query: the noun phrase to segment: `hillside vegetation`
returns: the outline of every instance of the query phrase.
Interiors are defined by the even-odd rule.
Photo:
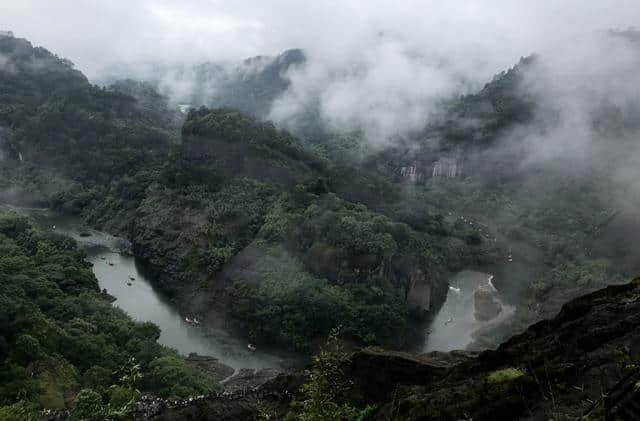
[[[361,343],[400,346],[421,341],[414,324],[433,314],[445,298],[447,272],[493,262],[497,254],[495,244],[484,242],[472,227],[458,227],[446,222],[440,214],[384,211],[388,208],[403,209],[403,196],[394,191],[394,185],[371,170],[359,169],[343,159],[336,164],[330,156],[278,127],[232,109],[192,109],[182,123],[151,85],[125,79],[106,89],[92,86],[70,63],[21,39],[1,38],[3,51],[17,71],[10,76],[22,84],[13,84],[4,119],[2,191],[7,200],[26,198],[81,217],[94,226],[125,235],[132,241],[134,252],[152,269],[158,286],[178,303],[204,316],[215,314],[243,330],[250,340],[306,350],[333,327],[344,324],[347,337]],[[61,76],[52,80],[50,74],[25,64],[37,59],[50,63]],[[274,73],[255,80],[279,80],[278,71],[268,65],[263,71]],[[310,317],[309,305],[325,316],[325,321]],[[255,270],[242,267],[249,259]],[[425,297],[417,297],[417,291],[428,291]],[[41,86],[62,86],[48,91]],[[375,204],[372,197],[384,198]]]
[[[140,396],[140,391],[151,392],[160,396],[175,398],[185,397],[214,390],[215,384],[193,371],[177,353],[158,344],[160,329],[150,322],[135,322],[121,310],[111,305],[111,297],[100,291],[90,266],[72,239],[59,235],[40,231],[27,219],[7,211],[0,211],[0,369],[2,380],[0,387],[0,420],[26,419],[27,414],[37,414],[40,409],[63,409],[76,398],[75,406],[81,405],[82,396],[95,397],[94,417],[106,420],[119,411],[126,413]]]

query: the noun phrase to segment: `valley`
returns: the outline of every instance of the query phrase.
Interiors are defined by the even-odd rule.
[[[310,90],[295,115],[282,104],[295,94],[315,58],[299,48],[229,64],[154,66],[145,81],[126,76],[97,86],[68,60],[11,33],[0,33],[0,301],[0,369],[7,382],[0,382],[0,420],[33,420],[48,410],[47,419],[213,419],[282,419],[293,420],[554,419],[634,413],[629,386],[636,378],[638,275],[640,271],[637,164],[640,107],[631,94],[610,83],[609,67],[591,75],[600,89],[562,81],[552,57],[532,53],[475,89],[438,99],[436,112],[414,115],[412,127],[387,133],[384,125],[344,127],[326,119],[326,94]],[[631,32],[603,34],[604,39],[635,55],[638,43]],[[351,72],[330,74],[337,78],[360,76],[358,65]]]

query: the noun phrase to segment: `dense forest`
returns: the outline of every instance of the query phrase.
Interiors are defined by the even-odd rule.
[[[379,197],[381,185],[393,196],[393,186],[373,173],[364,172],[350,185],[343,184],[348,172],[357,171],[343,162],[337,165],[288,132],[231,109],[198,109],[188,112],[179,131],[177,119],[164,119],[162,112],[175,117],[161,97],[147,85],[124,80],[107,89],[91,86],[82,78],[49,95],[27,87],[22,95],[39,95],[39,101],[18,110],[11,107],[5,118],[11,134],[3,145],[8,152],[5,181],[12,191],[42,191],[41,199],[63,212],[80,215],[93,225],[124,234],[132,240],[134,250],[157,274],[159,286],[178,299],[195,286],[212,298],[253,341],[276,343],[304,350],[338,324],[344,324],[346,335],[363,343],[399,346],[413,340],[410,324],[441,303],[446,292],[446,273],[468,265],[490,264],[496,255],[494,244],[485,244],[472,227],[457,227],[444,221],[441,215],[424,213],[399,217],[369,210],[357,197],[368,190]],[[30,46],[27,41],[3,37],[4,49],[19,67],[27,58]],[[428,284],[434,298],[417,304],[409,298],[416,284]],[[76,74],[69,64],[49,53],[39,52],[59,66],[58,72]],[[49,78],[48,74],[37,71],[19,75],[36,86]],[[250,254],[257,271],[249,276],[236,268]],[[330,317],[325,321],[309,319],[309,305]],[[281,260],[283,273],[272,273],[271,264]],[[394,195],[395,206],[402,206],[402,196]],[[273,334],[281,324],[288,327]]]
[[[215,390],[216,384],[193,369],[177,353],[158,344],[159,328],[150,322],[134,322],[127,314],[111,305],[111,296],[101,291],[89,265],[71,238],[39,230],[26,218],[7,211],[0,211],[0,286],[0,352],[2,379],[0,387],[0,420],[39,419],[40,409],[64,409],[69,402],[76,400],[73,416],[77,419],[112,419],[130,411],[142,392],[149,392],[168,398],[182,398]]]

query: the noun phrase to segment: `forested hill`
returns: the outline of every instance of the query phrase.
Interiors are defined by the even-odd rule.
[[[306,58],[304,52],[298,49],[290,49],[274,57],[255,57],[247,59],[230,71],[222,82],[217,84],[216,89],[211,92],[209,96],[201,99],[202,103],[212,107],[229,107],[234,108],[259,118],[263,119],[268,117],[274,101],[286,92],[290,85],[287,72],[306,63]],[[202,66],[196,70],[204,72],[198,77],[206,77],[206,67]],[[202,83],[198,83],[194,86],[202,86]]]
[[[299,140],[287,133],[235,111],[202,109],[190,112],[184,125],[182,143],[165,165],[157,182],[148,189],[132,223],[131,237],[136,254],[146,260],[157,272],[158,281],[165,291],[183,299],[190,293],[202,312],[225,313],[255,341],[308,349],[313,340],[340,324],[345,335],[360,342],[398,345],[416,338],[410,329],[411,315],[422,318],[441,303],[446,292],[445,273],[465,264],[491,263],[493,247],[485,245],[473,230],[455,228],[434,215],[422,215],[423,225],[416,229],[340,197],[330,187],[339,184],[330,164],[306,150]],[[355,181],[351,188],[356,190],[362,187]],[[428,291],[423,298],[416,291]],[[197,286],[201,291],[187,293]]]
[[[58,57],[41,47],[33,47],[31,43],[24,39],[5,36],[0,36],[0,54],[2,58],[0,69],[2,76],[0,83],[2,95],[2,105],[0,117],[3,125],[8,126],[19,125],[28,115],[33,113],[34,108],[51,96],[64,94],[89,85],[87,78],[79,71],[74,69],[70,61]]]
[[[102,76],[108,85],[119,79],[131,78],[135,75],[151,84],[163,94],[171,98],[174,103],[197,108],[201,106],[212,108],[229,107],[261,119],[268,118],[274,101],[286,92],[290,85],[289,72],[305,65],[307,58],[301,49],[290,49],[274,56],[254,56],[241,61],[225,62],[205,62],[197,64],[175,63],[176,64],[154,63],[147,66],[131,66],[123,65],[114,67]]]
[[[378,176],[397,181],[411,191],[411,199],[404,198],[403,205],[413,210],[445,215],[445,221],[469,222],[486,227],[507,250],[495,271],[495,285],[518,306],[508,331],[493,337],[491,343],[499,343],[539,319],[553,317],[568,300],[621,279],[631,279],[640,271],[640,249],[634,243],[640,229],[640,221],[635,210],[640,202],[636,182],[631,179],[639,176],[636,164],[639,108],[634,100],[618,101],[605,95],[593,97],[589,87],[564,81],[549,83],[544,57],[535,55],[523,59],[510,70],[500,73],[475,94],[463,96],[449,102],[443,112],[444,117],[433,121],[413,137],[391,145],[366,157],[361,166],[375,168]],[[575,117],[573,109],[567,105],[577,102],[590,111],[581,116],[583,123],[566,128],[567,121]],[[395,207],[379,210],[403,215]],[[376,201],[387,207],[389,202]]]
[[[177,134],[177,123],[173,114],[159,101],[155,101],[155,109],[150,110],[118,85],[113,89],[94,86],[67,60],[59,58],[41,47],[33,47],[27,40],[11,37],[0,37],[0,127],[0,142],[3,152],[3,182],[12,181],[15,187],[12,191],[16,194],[21,191],[31,196],[39,190],[45,196],[50,196],[54,191],[70,187],[76,182],[104,185],[112,181],[114,174],[124,175],[137,173],[141,167],[147,167],[165,157]],[[38,174],[24,170],[19,164],[38,168]]]
[[[0,189],[3,198],[50,204],[60,211],[80,215],[93,225],[129,236],[139,256],[155,271],[158,285],[185,305],[193,305],[206,314],[225,315],[255,340],[305,348],[346,310],[374,305],[391,306],[388,319],[400,321],[397,338],[382,332],[385,325],[365,318],[367,329],[352,326],[350,332],[360,342],[397,344],[411,338],[409,314],[432,314],[444,297],[447,273],[467,267],[490,267],[504,293],[519,304],[513,329],[521,329],[539,317],[553,315],[568,298],[631,274],[637,266],[636,250],[627,248],[614,256],[602,245],[614,245],[638,231],[628,207],[613,208],[627,187],[613,182],[617,164],[629,165],[614,154],[626,148],[602,149],[611,160],[594,160],[587,171],[572,172],[571,160],[554,160],[524,168],[522,141],[515,130],[536,120],[537,97],[522,87],[522,79],[536,71],[536,56],[523,59],[511,70],[499,74],[479,92],[450,101],[443,120],[429,124],[412,138],[364,153],[367,148],[363,133],[329,134],[320,130],[312,142],[232,109],[193,109],[182,124],[153,86],[125,79],[108,89],[93,86],[67,62],[18,38],[3,37],[2,106]],[[303,61],[301,53],[294,50],[277,59],[248,61],[280,79],[283,68]],[[315,298],[321,308],[338,308],[331,319],[318,323],[300,316]],[[314,295],[292,304],[289,299],[304,296],[292,280],[310,275],[302,290]],[[607,118],[598,127],[631,128],[623,119]],[[352,289],[366,284],[375,296],[352,292],[344,296],[330,292]],[[288,333],[274,336],[269,325],[286,319]],[[283,302],[274,307],[264,298],[277,291]],[[499,148],[506,134],[511,134],[512,148]],[[423,287],[430,292],[428,300],[414,300]],[[274,79],[265,77],[258,84],[268,91]],[[273,267],[288,268],[289,275],[268,272]],[[40,57],[52,67],[28,65]],[[259,266],[248,270],[237,270],[248,261]],[[290,280],[283,285],[269,281],[274,278]],[[345,317],[358,321],[358,310]],[[304,220],[311,221],[303,231],[299,227]]]
[[[307,147],[308,143],[273,125],[232,109],[195,109],[185,116],[181,132],[166,101],[149,85],[125,79],[106,89],[90,85],[70,64],[19,39],[4,38],[6,61],[17,69],[10,77],[25,82],[6,103],[29,103],[18,111],[14,107],[3,133],[2,192],[5,198],[49,204],[59,211],[79,215],[92,225],[129,237],[136,253],[155,274],[157,284],[179,304],[201,315],[239,327],[251,341],[305,350],[332,328],[343,324],[345,336],[361,343],[397,346],[421,341],[422,335],[414,331],[414,321],[430,317],[445,299],[447,272],[495,262],[495,245],[484,241],[474,228],[446,223],[440,215],[421,212],[401,220],[395,212],[377,213],[357,199],[363,191],[380,195],[379,185],[392,192],[394,187],[371,171],[357,168],[344,159],[339,166]],[[59,65],[62,73],[78,81],[34,96],[29,82],[57,85],[42,72],[20,71],[37,51]],[[274,77],[281,77],[280,66],[288,66],[303,59],[300,52],[292,51],[263,68]],[[393,193],[393,205],[402,208],[402,194]],[[20,48],[26,49],[18,56],[13,52]]]

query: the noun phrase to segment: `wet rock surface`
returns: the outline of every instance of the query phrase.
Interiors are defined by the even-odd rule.
[[[360,351],[353,353],[345,363],[343,371],[345,375],[353,380],[355,390],[369,401],[376,402],[383,401],[394,392],[398,385],[407,384],[416,384],[429,383],[447,375],[452,368],[462,363],[467,362],[475,358],[475,354],[462,351],[440,352],[433,352],[425,354],[419,354],[389,351],[378,348],[367,348]]]
[[[407,306],[413,314],[423,319],[429,312],[431,308],[431,301],[432,283],[423,272],[419,270],[415,270],[409,275],[410,285],[407,297]]]

